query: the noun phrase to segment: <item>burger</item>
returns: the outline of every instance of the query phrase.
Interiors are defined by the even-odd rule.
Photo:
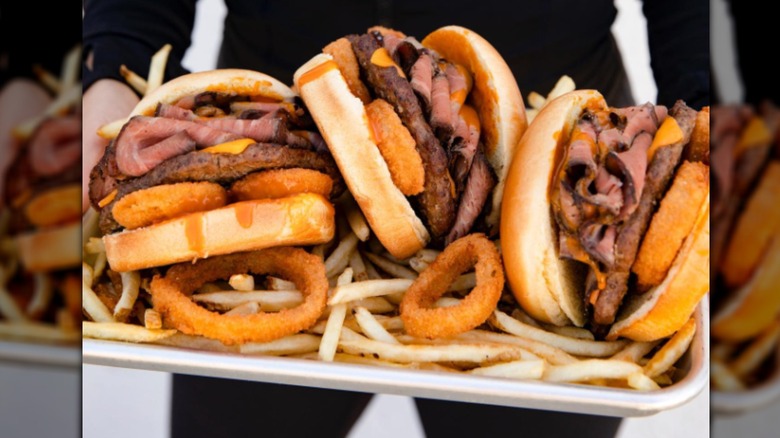
[[[344,184],[327,147],[291,89],[266,74],[244,70],[216,70],[182,76],[159,87],[141,100],[91,173],[89,191],[90,203],[99,213],[99,224],[109,265],[114,272],[134,271],[237,252],[255,250],[276,246],[311,245],[330,241],[335,233],[334,209],[329,200],[344,191]]]
[[[503,258],[511,290],[521,306],[536,319],[556,325],[586,326],[607,339],[622,337],[643,341],[659,340],[674,333],[687,322],[699,301],[709,291],[709,128],[708,111],[697,112],[679,101],[671,108],[649,104],[626,108],[610,108],[598,91],[585,90],[568,93],[547,104],[526,131],[508,173],[501,218]]]
[[[0,286],[9,292],[12,302],[0,303],[0,316],[12,322],[35,320],[59,325],[64,328],[73,329],[81,318],[80,286],[81,240],[80,218],[81,214],[81,112],[73,97],[72,101],[58,100],[55,104],[60,110],[31,122],[32,129],[28,136],[25,129],[17,129],[16,134],[21,144],[5,178],[3,215],[7,221],[1,235],[7,232],[8,238],[3,245],[3,265],[0,269]],[[55,339],[57,333],[37,330],[44,336]],[[30,327],[29,337],[35,335]]]
[[[382,245],[396,258],[408,258],[429,243],[446,245],[476,229],[496,235],[505,180],[515,148],[526,126],[523,101],[514,77],[503,59],[489,43],[472,31],[458,26],[447,26],[432,32],[420,42],[400,32],[380,27],[371,28],[364,34],[347,36],[331,43],[294,73],[294,82],[333,156],[350,191]]]

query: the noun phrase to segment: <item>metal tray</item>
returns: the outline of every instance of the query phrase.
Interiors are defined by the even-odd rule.
[[[81,366],[81,350],[79,344],[64,345],[4,340],[0,340],[0,361],[7,362],[13,362],[67,368],[75,368]]]
[[[673,385],[658,391],[649,392],[568,384],[558,384],[536,381],[520,381],[418,370],[396,369],[349,364],[331,363],[280,357],[250,357],[233,354],[195,351],[155,345],[142,345],[87,339],[83,340],[83,363],[88,364],[122,367],[244,380],[367,392],[395,394],[419,397],[548,410],[615,416],[647,416],[682,405],[696,396],[709,382],[709,305],[705,298],[696,311],[698,329],[689,351],[682,360],[681,367],[684,377]]]

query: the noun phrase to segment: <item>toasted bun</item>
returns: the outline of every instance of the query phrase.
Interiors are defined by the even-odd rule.
[[[19,235],[15,239],[22,266],[29,272],[48,272],[56,270],[77,267],[81,264],[81,226],[77,221],[72,224],[56,228],[37,230]]]
[[[324,197],[314,194],[302,194],[291,197],[269,200],[260,200],[240,202],[211,211],[194,213],[175,219],[143,228],[103,236],[108,262],[113,270],[122,272],[172,264],[211,256],[278,246],[320,244],[332,239],[335,231],[334,208]]]
[[[294,76],[295,84],[326,141],[348,187],[378,239],[393,256],[400,258],[409,257],[425,246],[430,237],[428,232],[406,198],[394,184],[389,170],[374,140],[365,108],[361,100],[353,95],[339,69],[327,67],[334,62],[329,55],[321,54],[316,56],[297,70]],[[322,71],[319,75],[311,79],[302,77],[311,71]]]
[[[235,93],[248,96],[262,96],[291,102],[295,96],[294,92],[288,87],[273,77],[255,71],[239,69],[221,69],[194,73],[182,76],[165,83],[144,97],[137,105],[130,116],[143,115],[153,115],[159,103],[171,104],[186,96],[191,96],[208,91]]]
[[[376,145],[362,102],[350,92],[346,81],[338,68],[329,68],[325,65],[333,59],[328,55],[318,55],[298,69],[294,77],[295,84],[327,143],[347,184],[377,237],[393,256],[404,259],[426,245],[430,235],[407,200],[394,184],[386,164]],[[500,205],[506,174],[517,144],[527,125],[522,97],[513,75],[504,60],[488,42],[474,32],[458,26],[448,26],[435,31],[425,38],[422,44],[439,52],[447,59],[462,65],[473,74],[474,82],[471,98],[480,117],[486,154],[499,179],[493,198],[491,212],[487,219],[489,226],[496,228],[500,214]],[[314,77],[310,72],[319,72]]]
[[[617,320],[612,326],[607,339],[623,337],[638,341],[652,341],[670,336],[682,327],[690,318],[699,302],[709,290],[710,223],[709,218],[709,195],[701,206],[696,224],[677,255],[673,264],[663,282],[645,294],[635,295],[625,303]]]
[[[603,97],[594,90],[582,90],[566,94],[554,100],[542,109],[523,137],[508,175],[502,210],[501,229],[503,257],[510,286],[519,303],[529,314],[542,321],[561,325],[571,323],[582,327],[586,321],[583,304],[584,277],[581,272],[582,264],[558,258],[558,239],[550,204],[550,190],[562,148],[568,144],[570,132],[584,108],[597,109],[607,107]],[[691,231],[684,240],[663,280],[648,292],[628,298],[608,336],[609,340],[623,337],[640,341],[650,341],[670,336],[688,321],[696,306],[709,289],[709,186],[705,196],[701,197]]]
[[[558,259],[558,241],[550,208],[549,191],[555,169],[558,148],[568,142],[568,134],[586,105],[606,107],[606,103],[598,91],[584,90],[566,94],[554,100],[542,109],[526,132],[519,144],[513,161],[508,171],[502,209],[500,231],[504,262],[511,290],[522,307],[537,320],[559,325],[573,324],[583,326],[586,321],[580,295],[584,279],[578,271],[576,262]]]
[[[474,31],[458,26],[447,26],[434,31],[422,40],[423,45],[435,50],[448,60],[465,67],[474,77],[474,85],[470,95],[473,103],[480,117],[481,128],[486,157],[496,173],[499,180],[492,197],[492,207],[486,221],[489,227],[494,228],[498,226],[506,177],[518,144],[527,127],[524,102],[512,71],[501,56],[492,45]]]

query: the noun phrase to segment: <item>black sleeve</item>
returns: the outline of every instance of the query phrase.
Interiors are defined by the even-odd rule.
[[[6,0],[0,0],[0,86],[15,78],[26,78],[35,79],[32,66],[39,65],[59,77],[64,57],[68,51],[80,43],[81,37],[80,31],[81,9],[78,0],[66,0],[50,2],[43,5],[39,2]],[[30,30],[41,26],[41,8],[45,9],[47,14],[59,18],[47,22],[46,27],[47,36],[43,38],[34,38]]]
[[[777,71],[772,67],[774,58],[774,49],[777,38],[774,33],[777,26],[777,18],[765,4],[754,1],[732,0],[730,6],[734,28],[736,55],[745,96],[745,102],[758,105],[765,99],[771,99],[776,105],[780,104],[780,83],[777,79]]]
[[[85,4],[83,26],[84,54],[85,65],[83,71],[83,84],[85,90],[98,79],[107,78],[122,80],[118,69],[122,63],[143,77],[147,75],[151,56],[167,42],[173,46],[166,69],[165,81],[188,72],[181,66],[181,61],[191,41],[191,34],[194,24],[196,0],[87,0]]]
[[[707,0],[645,0],[643,6],[644,14],[647,19],[651,64],[658,89],[658,103],[670,106],[678,99],[683,99],[692,107],[698,108],[709,104],[710,83],[709,26],[709,5]]]

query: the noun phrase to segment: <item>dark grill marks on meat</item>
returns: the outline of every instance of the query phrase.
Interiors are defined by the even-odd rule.
[[[660,148],[655,152],[647,169],[644,188],[636,211],[619,227],[615,248],[615,269],[607,274],[607,287],[599,293],[594,309],[594,321],[598,324],[613,324],[618,309],[626,293],[630,268],[634,262],[641,240],[648,226],[656,205],[663,196],[680,160],[684,146],[689,140],[695,123],[696,111],[686,106],[682,101],[678,101],[669,113],[677,122],[684,134],[683,140],[676,144]]]
[[[480,153],[476,157],[470,170],[467,183],[460,203],[458,207],[457,215],[453,226],[445,240],[445,245],[448,245],[454,241],[466,235],[473,226],[484,205],[497,182],[487,161],[484,156]]]
[[[425,119],[414,91],[408,81],[400,76],[395,68],[389,67],[382,68],[371,63],[371,55],[381,46],[372,35],[366,34],[361,36],[349,36],[352,47],[369,84],[377,96],[389,102],[394,107],[400,118],[415,140],[422,160],[425,172],[425,185],[423,193],[417,197],[424,218],[432,235],[438,238],[445,236],[451,228],[455,218],[456,203],[454,185],[447,167],[447,156]]]
[[[118,192],[114,201],[101,211],[100,226],[104,233],[114,232],[121,228],[114,220],[111,213],[114,203],[129,193],[158,185],[197,181],[207,181],[227,185],[254,171],[298,167],[316,170],[328,174],[334,181],[331,197],[336,197],[342,193],[345,187],[334,161],[329,154],[303,149],[294,149],[274,144],[253,144],[240,154],[217,154],[197,151],[171,158],[140,177],[124,180],[118,187]]]
[[[666,109],[649,104],[623,109],[612,109],[595,113],[586,110],[572,133],[569,145],[554,184],[555,189],[552,195],[554,216],[559,228],[560,256],[583,262],[590,266],[590,283],[596,286],[588,288],[586,300],[593,305],[593,324],[600,326],[611,324],[627,290],[630,269],[656,204],[660,200],[679,161],[683,147],[690,137],[697,113],[679,101],[671,111],[685,135],[681,143],[657,149],[649,164],[647,154],[656,131],[667,114]]]

